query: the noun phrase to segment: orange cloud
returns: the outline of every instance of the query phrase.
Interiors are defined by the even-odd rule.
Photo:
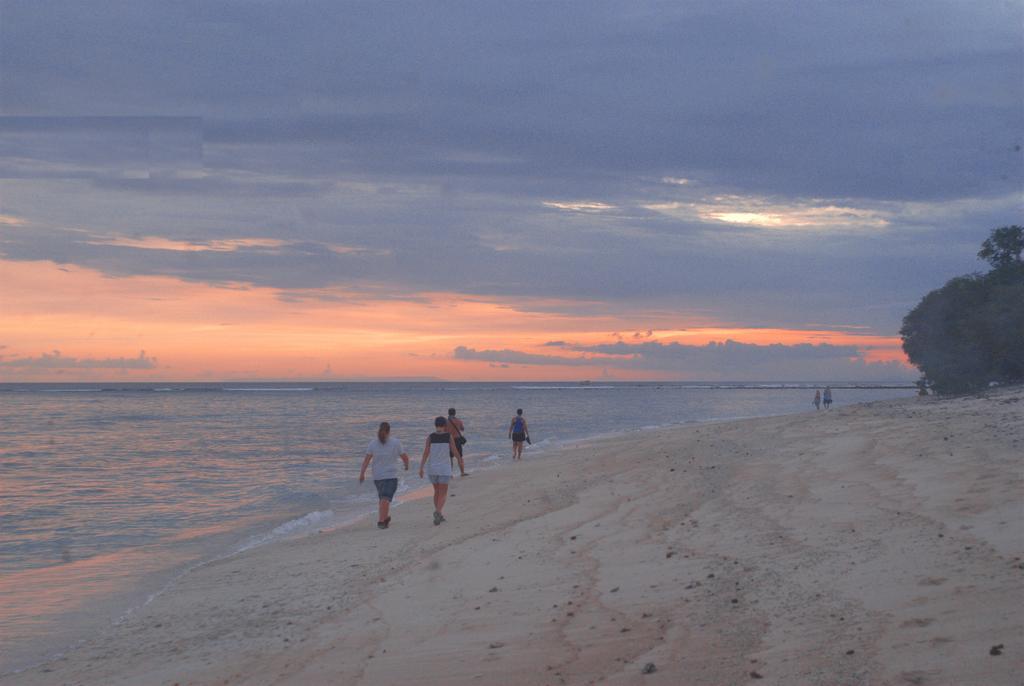
[[[902,360],[898,339],[832,330],[753,329],[716,326],[712,320],[633,308],[626,314],[618,314],[602,303],[548,299],[499,300],[448,293],[422,293],[406,296],[335,288],[298,291],[239,285],[214,286],[159,276],[108,277],[90,269],[58,266],[49,262],[0,261],[0,346],[0,360],[35,359],[59,349],[62,361],[78,359],[83,364],[0,366],[0,380],[103,379],[226,379],[395,377],[434,377],[454,379],[588,378],[601,372],[599,360],[592,368],[577,364],[534,369],[455,359],[452,353],[458,345],[490,350],[507,348],[559,354],[543,345],[549,340],[567,340],[580,345],[597,344],[636,335],[659,341],[698,344],[728,339],[749,343],[824,343],[859,346],[871,361]],[[118,363],[136,358],[141,349],[157,361],[152,365]],[[657,378],[655,371],[629,371],[630,378]]]
[[[280,248],[288,243],[279,239],[255,238],[228,239],[224,240],[182,241],[155,236],[130,237],[116,236],[108,238],[98,238],[86,242],[92,245],[100,245],[153,250],[164,250],[190,252],[212,251],[217,252],[229,252],[244,248]]]
[[[85,241],[91,245],[122,247],[147,250],[160,250],[178,252],[232,252],[245,249],[278,250],[285,247],[296,245],[296,241],[268,238],[246,238],[203,240],[176,240],[158,236],[141,236],[137,237],[109,236]],[[364,249],[334,244],[323,246],[333,252],[340,254],[363,253],[372,252]]]

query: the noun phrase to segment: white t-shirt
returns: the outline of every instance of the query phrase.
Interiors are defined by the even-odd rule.
[[[449,433],[439,433],[435,432],[431,437],[437,436],[443,438],[443,442],[435,442],[431,439],[426,470],[426,474],[433,476],[452,476],[452,461],[450,455]]]
[[[382,443],[376,438],[369,443],[366,453],[374,456],[371,463],[372,471],[373,480],[393,479],[398,477],[398,460],[404,451],[400,440],[394,437],[389,437],[387,443]]]

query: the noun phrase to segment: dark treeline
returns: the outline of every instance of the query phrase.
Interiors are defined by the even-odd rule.
[[[927,294],[916,307],[906,315],[900,332],[903,340],[903,348],[912,363],[922,371],[924,382],[938,393],[946,394],[976,391],[993,383],[1006,384],[1024,382],[1024,263],[1021,258],[1024,247],[1024,228],[1015,225],[994,229],[977,255],[992,267],[987,273],[976,273],[953,278],[942,287]]]

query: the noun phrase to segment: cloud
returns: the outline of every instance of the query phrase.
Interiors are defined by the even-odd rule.
[[[526,365],[553,365],[576,366],[594,364],[589,359],[581,357],[562,357],[529,353],[507,349],[497,350],[479,350],[463,346],[458,346],[453,351],[453,357],[457,360],[467,360]]]
[[[720,195],[692,202],[671,201],[647,204],[643,208],[678,218],[775,229],[834,228],[884,228],[891,223],[886,213],[877,209],[835,205],[828,201],[819,200],[784,203],[774,202],[762,197],[747,197],[736,195]]]
[[[600,212],[615,209],[615,205],[607,203],[595,201],[543,201],[542,204],[546,207],[568,211],[589,213],[596,212]]]
[[[607,344],[571,346],[574,351],[616,356],[627,356],[648,362],[673,361],[689,361],[705,359],[736,360],[741,358],[769,361],[784,359],[845,359],[861,357],[860,349],[853,345],[814,344],[804,343],[788,345],[779,343],[763,345],[726,340],[721,342],[712,341],[704,345],[689,345],[676,342],[665,343],[654,341],[639,343],[618,342]]]
[[[372,283],[353,284],[354,279],[372,274],[371,263],[387,261],[390,249],[339,243],[254,236],[224,238],[174,237],[159,235],[124,235],[94,232],[80,229],[37,229],[30,232],[6,230],[0,225],[0,256],[23,261],[45,260],[97,269],[111,276],[163,275],[220,285],[228,283],[264,285],[295,290],[294,298],[307,297],[306,290],[338,284],[340,274],[353,286],[359,285],[365,290],[374,287]]]
[[[244,238],[177,240],[159,236],[142,236],[136,237],[113,236],[92,238],[83,242],[89,245],[121,247],[145,250],[160,250],[176,252],[236,252],[242,250],[250,250],[278,252],[286,248],[305,250],[325,249],[339,255],[367,253],[386,254],[388,251],[376,251],[350,246],[332,244],[320,245],[302,241],[290,241],[272,238]]]
[[[79,358],[63,356],[60,351],[55,350],[50,353],[43,353],[37,357],[26,357],[6,359],[0,359],[0,367],[20,368],[37,370],[54,369],[102,369],[145,370],[157,368],[157,358],[149,357],[142,350],[136,358]]]
[[[260,238],[250,238],[211,240],[183,241],[156,236],[127,237],[97,238],[85,241],[88,245],[102,245],[133,248],[147,250],[165,250],[183,252],[231,252],[241,249],[251,248],[262,249],[277,249],[287,245],[286,241],[278,239]]]
[[[639,302],[687,315],[795,326],[809,320],[896,329],[908,305],[952,275],[975,269],[974,254],[987,229],[1018,221],[1024,160],[1020,154],[1024,71],[1020,58],[1019,14],[1011,2],[819,3],[795,0],[767,3],[665,2],[461,3],[438,8],[414,3],[245,2],[5,2],[0,41],[4,45],[0,142],[3,212],[34,229],[0,222],[0,253],[12,260],[45,260],[97,268],[109,275],[166,275],[218,284],[229,281],[283,288],[390,286],[407,294],[426,291],[600,301],[627,315]],[[152,241],[147,244],[97,244],[70,236],[67,229]],[[427,258],[443,247],[458,266],[443,270]],[[253,237],[280,242],[278,247],[231,243]]]
[[[637,343],[620,342],[592,345],[563,345],[564,349],[581,354],[569,356],[546,355],[508,349],[494,350],[480,350],[459,346],[452,352],[456,360],[493,362],[522,365],[610,368],[661,373],[674,378],[743,381],[788,379],[797,380],[897,381],[912,378],[915,373],[900,362],[870,362],[865,359],[864,352],[858,346],[844,345],[799,343],[790,345],[778,343],[762,345],[726,340],[699,345],[652,341]]]

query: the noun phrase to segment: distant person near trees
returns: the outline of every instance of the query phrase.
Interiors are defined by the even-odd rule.
[[[823,394],[822,401],[825,409],[829,409],[833,401],[832,394],[832,390],[830,386],[826,386]]]
[[[509,427],[508,434],[513,443],[513,460],[521,460],[525,441],[529,441],[529,435],[528,424],[524,416],[522,409],[516,409],[516,415],[512,420]]]
[[[821,392],[818,388],[815,391],[814,397],[812,402],[816,410],[820,409],[822,399],[821,396]]]

